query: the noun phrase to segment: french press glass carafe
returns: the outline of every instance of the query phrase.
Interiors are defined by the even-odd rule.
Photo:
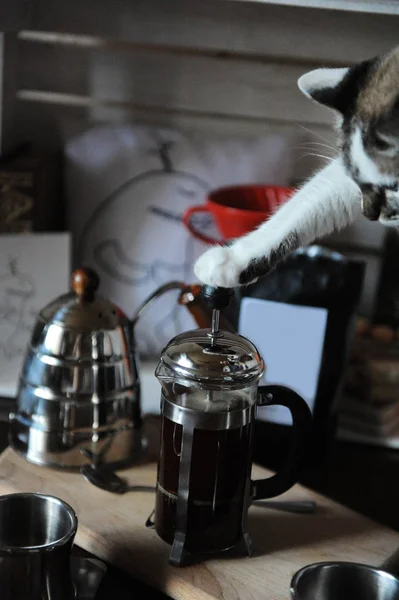
[[[311,413],[305,401],[292,390],[279,386],[257,386],[264,372],[264,363],[256,348],[249,340],[238,334],[219,330],[219,310],[228,304],[230,291],[225,289],[204,288],[204,294],[213,309],[212,328],[194,330],[175,337],[164,350],[156,370],[156,375],[162,386],[161,407],[161,441],[158,471],[155,516],[155,529],[161,538],[172,545],[170,563],[179,566],[190,560],[190,556],[217,553],[242,544],[250,555],[251,543],[247,526],[247,512],[252,501],[277,496],[296,484],[298,467],[302,458],[306,434],[311,427]],[[286,406],[291,411],[293,422],[293,441],[285,467],[270,479],[251,481],[252,443],[256,406],[277,405]]]

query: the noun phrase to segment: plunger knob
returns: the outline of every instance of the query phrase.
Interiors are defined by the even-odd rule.
[[[234,295],[234,291],[232,288],[216,287],[204,285],[202,289],[202,296],[204,300],[208,307],[214,310],[220,310],[224,308],[228,307]]]
[[[72,275],[71,281],[71,285],[73,290],[77,296],[80,301],[89,301],[93,300],[95,293],[99,286],[100,281],[98,276],[96,272],[89,268],[81,268],[74,271]]]

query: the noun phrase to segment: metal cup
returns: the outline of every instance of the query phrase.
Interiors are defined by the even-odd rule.
[[[297,572],[294,576],[291,583],[291,596],[293,600],[399,600],[399,579],[380,568],[376,568],[363,564],[344,562],[327,562],[323,563],[316,563],[305,567]]]
[[[0,576],[2,600],[75,600],[76,596],[75,586],[71,575],[70,560],[71,551],[77,528],[77,516],[70,506],[58,498],[37,493],[17,493],[0,497]]]

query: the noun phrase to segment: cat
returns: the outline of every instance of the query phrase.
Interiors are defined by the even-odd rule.
[[[304,74],[298,79],[298,88],[311,100],[324,105],[336,112],[338,117],[337,125],[339,140],[336,156],[322,169],[311,178],[259,228],[225,246],[213,247],[201,255],[194,265],[194,272],[201,282],[212,286],[233,287],[254,282],[260,276],[265,274],[292,251],[334,231],[340,230],[351,223],[361,214],[370,220],[377,220],[387,227],[399,227],[399,46],[382,57],[376,57],[347,68],[320,68]]]

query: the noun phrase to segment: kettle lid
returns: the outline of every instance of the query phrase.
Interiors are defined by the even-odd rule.
[[[197,329],[178,335],[164,348],[156,373],[157,377],[162,380],[165,366],[170,376],[175,376],[178,380],[186,379],[203,387],[226,387],[232,389],[249,385],[259,380],[264,372],[264,362],[255,346],[246,338],[236,333],[225,331],[218,331],[215,336],[211,329]]]
[[[73,272],[71,280],[72,291],[58,297],[40,311],[39,318],[46,323],[56,323],[67,329],[78,331],[112,330],[122,325],[128,324],[129,319],[116,305],[96,294],[100,281],[95,271],[89,268],[82,268]]]

